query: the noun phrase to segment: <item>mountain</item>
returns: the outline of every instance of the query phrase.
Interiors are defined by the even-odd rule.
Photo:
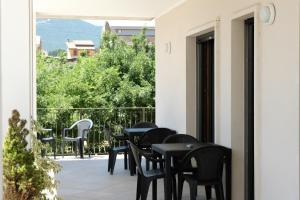
[[[92,40],[94,43],[96,48],[98,48],[100,43],[100,38],[102,27],[100,26],[96,26],[87,22],[80,20],[76,20],[54,19],[38,19],[36,22],[36,29],[37,35],[41,36],[42,45],[43,49],[47,51],[53,51],[59,49],[66,49],[66,42],[68,39],[73,40]]]

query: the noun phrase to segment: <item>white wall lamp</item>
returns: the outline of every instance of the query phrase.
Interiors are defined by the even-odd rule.
[[[165,42],[165,52],[169,54],[171,54],[172,49],[171,42],[167,42],[166,44]]]
[[[260,10],[259,15],[260,21],[263,23],[270,25],[274,23],[276,16],[276,11],[275,7],[273,3],[270,3],[263,5]]]

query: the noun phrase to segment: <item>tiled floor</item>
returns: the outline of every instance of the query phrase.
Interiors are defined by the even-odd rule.
[[[63,169],[56,177],[60,182],[57,194],[65,200],[115,200],[119,199],[126,200],[135,200],[136,184],[136,176],[130,176],[128,170],[124,170],[123,159],[120,155],[116,163],[114,176],[111,176],[107,171],[107,156],[98,156],[90,159],[86,158],[82,160],[75,158],[58,159],[58,162],[62,165]],[[163,200],[163,181],[158,181],[158,200]],[[186,183],[182,200],[189,200],[189,189]],[[198,187],[198,199],[203,200],[205,199],[203,187]],[[147,200],[152,200],[150,188]]]

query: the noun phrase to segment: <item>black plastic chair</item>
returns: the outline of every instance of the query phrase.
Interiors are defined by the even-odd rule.
[[[167,137],[164,139],[163,143],[192,143],[190,144],[194,143],[198,143],[198,140],[192,136],[191,135],[183,134],[174,134],[176,135],[171,135]]]
[[[173,130],[166,128],[154,128],[144,133],[144,135],[140,138],[139,143],[139,147],[145,149],[151,149],[152,144],[162,144],[165,139],[166,138],[171,135],[175,135],[177,132]]]
[[[155,124],[151,122],[139,122],[135,124],[134,124],[132,128],[157,128],[159,127]],[[135,143],[137,143],[140,138],[135,138]]]
[[[174,134],[176,135],[171,135],[165,138],[163,142],[164,143],[185,143],[189,144],[198,143],[198,140],[192,136],[185,134]],[[182,167],[180,170],[179,159],[175,157],[173,157],[172,160],[173,161],[172,172],[173,174],[182,173],[190,173],[193,171],[192,166],[185,166],[184,170]],[[177,197],[176,198],[177,200]]]
[[[139,142],[138,144],[139,148],[146,150],[149,154],[150,153],[152,152],[151,148],[152,144],[162,144],[165,139],[166,138],[171,135],[175,135],[176,133],[176,131],[166,128],[156,128],[148,131],[141,137]],[[150,166],[150,162],[147,158],[146,160],[146,170],[149,170]],[[162,155],[153,153],[154,154],[158,157],[161,158],[161,156]],[[160,163],[160,167],[162,168],[162,163]],[[154,163],[152,164],[157,164],[155,163]]]
[[[152,155],[145,151],[139,148],[134,144],[129,141],[128,142],[130,143],[130,147],[132,151],[137,167],[138,174],[137,179],[137,181],[136,200],[145,200],[147,199],[148,191],[151,183],[152,181],[152,198],[153,200],[157,200],[157,179],[164,178],[165,176],[164,172],[160,169],[157,169],[155,166],[153,169],[144,171],[141,165],[141,157],[145,157],[147,159],[155,162],[156,163],[160,161],[161,161],[161,159],[157,159],[152,157]],[[175,176],[173,176],[173,193],[176,193],[176,183]],[[174,186],[174,182],[175,180],[175,184]]]
[[[109,171],[112,176],[113,174],[116,161],[116,158],[119,153],[124,153],[124,169],[128,169],[128,165],[127,164],[129,147],[128,146],[127,141],[124,141],[122,136],[122,140],[118,139],[120,138],[119,135],[114,135],[109,128],[104,128],[104,130],[103,130],[109,145],[108,154],[109,152],[108,167],[108,173]],[[120,141],[121,145],[115,147],[113,143],[115,142],[113,141]]]
[[[141,122],[134,124],[135,125],[131,128],[158,128],[156,124],[149,122]]]
[[[134,128],[158,128],[157,125],[153,124],[155,123],[149,122],[139,122],[135,124],[131,127]],[[122,140],[124,141],[128,140],[128,136],[124,134],[118,136],[118,140]],[[136,139],[135,141],[137,141]]]
[[[198,143],[198,141],[197,139],[190,135],[182,134],[174,134],[176,135],[171,135],[165,138],[163,142],[164,143],[184,143],[191,144]],[[176,173],[179,168],[179,164],[178,166],[179,159],[175,157],[173,157],[173,169]],[[184,172],[189,172],[193,171],[192,166],[187,166],[189,165],[185,166]],[[183,173],[183,169],[181,169],[181,173]]]
[[[186,155],[180,164],[181,166],[192,165],[194,169],[193,173],[189,174],[185,174],[179,173],[178,176],[178,200],[182,200],[182,192],[184,181],[188,181],[190,188],[190,200],[196,200],[197,192],[197,185],[202,185],[215,188],[217,200],[224,200],[224,196],[222,179],[223,171],[226,155],[226,148],[219,146],[208,146],[206,147],[201,147],[191,151]],[[208,200],[211,197],[207,197]]]
[[[37,132],[37,138],[43,143],[49,143],[49,144],[51,143],[53,153],[54,157],[55,160],[56,158],[56,140],[53,132],[52,129],[48,129],[42,128],[38,134]],[[44,149],[43,148],[41,153],[43,157],[46,155],[46,150]]]

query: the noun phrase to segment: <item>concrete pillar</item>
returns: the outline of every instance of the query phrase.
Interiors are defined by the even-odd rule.
[[[32,31],[32,4],[31,0],[0,0],[0,18],[1,22],[0,33],[0,81],[0,129],[1,133],[0,138],[1,143],[0,148],[0,172],[2,175],[2,150],[3,140],[7,131],[8,119],[12,109],[18,109],[22,116],[20,117],[27,119],[29,122],[33,112],[33,101],[32,90],[33,86],[32,81],[33,71],[32,65],[33,55],[32,46],[33,42]],[[2,187],[2,179],[0,179],[0,194],[3,194]],[[0,197],[2,200],[2,195]]]

